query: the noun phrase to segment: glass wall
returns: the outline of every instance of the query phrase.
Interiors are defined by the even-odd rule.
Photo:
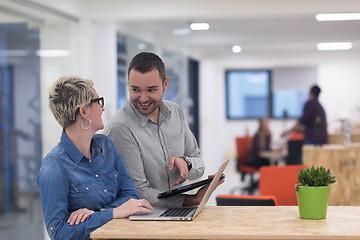
[[[0,8],[0,124],[0,141],[1,145],[0,160],[0,209],[2,214],[7,214],[13,211],[31,211],[31,206],[22,200],[24,195],[36,197],[38,191],[37,187],[36,178],[44,153],[48,152],[58,141],[58,137],[48,133],[62,132],[49,111],[47,105],[47,90],[54,80],[65,74],[70,72],[74,73],[79,72],[78,50],[79,43],[78,28],[79,24],[77,19],[43,7],[39,5],[23,5],[24,1],[0,1]]]

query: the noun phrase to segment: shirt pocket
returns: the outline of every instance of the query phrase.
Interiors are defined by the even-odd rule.
[[[118,185],[118,179],[119,175],[117,170],[115,169],[114,169],[104,175],[106,175],[106,180],[105,184],[111,188],[109,189],[111,192],[116,194],[117,193]]]
[[[87,181],[80,183],[73,187],[72,189],[70,198],[71,198],[70,202],[74,203],[70,205],[77,205],[80,207],[84,207],[92,205],[91,200],[93,199],[97,199],[96,194],[95,188],[93,186],[90,181]]]

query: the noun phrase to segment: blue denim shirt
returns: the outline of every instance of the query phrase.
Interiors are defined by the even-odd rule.
[[[112,219],[112,209],[122,204],[132,198],[139,199],[139,195],[111,139],[105,135],[97,134],[93,137],[91,144],[92,158],[89,159],[80,152],[67,136],[65,132],[63,132],[59,143],[44,159],[38,175],[38,182],[44,218],[47,231],[51,239],[89,239],[89,234],[96,229]],[[95,211],[95,213],[88,217],[85,222],[71,226],[66,222],[72,212],[81,208],[87,208]]]

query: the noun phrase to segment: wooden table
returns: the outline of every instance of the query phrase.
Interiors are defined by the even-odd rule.
[[[331,144],[344,144],[344,138],[342,134],[329,134],[328,137],[328,143]],[[360,142],[360,134],[351,133],[351,142]]]
[[[360,206],[360,154],[360,144],[353,143],[349,145],[325,145],[321,147],[312,146],[308,145],[304,145],[302,154],[303,158],[303,164],[310,166],[322,166],[330,169],[332,174],[336,177],[336,182],[330,186],[330,190],[329,205],[346,206]]]
[[[131,221],[127,219],[116,219],[109,222],[91,233],[90,237],[94,240],[105,239],[334,239],[360,239],[360,207],[340,206],[328,206],[327,219],[319,220],[309,220],[299,219],[298,206],[242,206],[238,207],[220,206],[207,206],[192,222],[178,221]]]

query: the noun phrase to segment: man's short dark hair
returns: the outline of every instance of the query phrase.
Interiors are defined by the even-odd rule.
[[[320,87],[316,86],[318,85],[313,85],[310,90],[310,93],[317,98],[318,98],[319,95],[321,91]]]
[[[153,69],[157,69],[161,78],[162,82],[164,82],[166,78],[166,73],[164,64],[161,58],[157,55],[153,53],[147,52],[142,52],[138,54],[137,54],[131,61],[128,68],[128,77],[129,75],[131,70],[133,69],[143,74],[152,71]]]

